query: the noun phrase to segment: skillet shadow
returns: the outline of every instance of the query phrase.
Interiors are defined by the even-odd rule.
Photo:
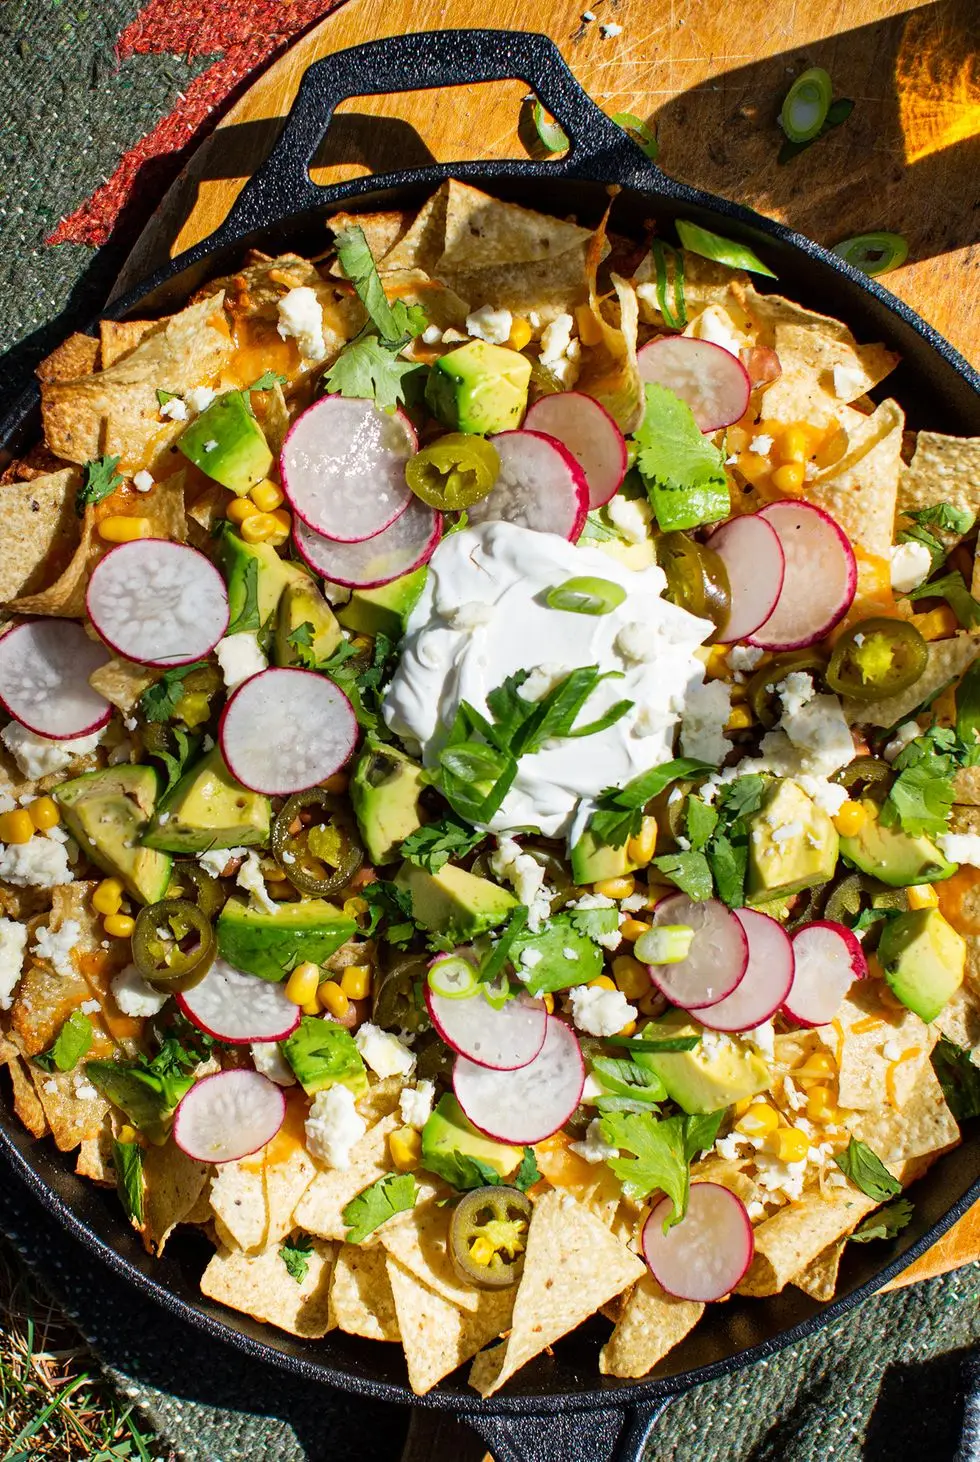
[[[954,1462],[954,1458],[971,1455],[958,1450],[964,1442],[964,1395],[972,1368],[974,1386],[979,1380],[976,1351],[963,1348],[924,1361],[894,1364],[886,1369],[864,1441],[863,1462]]]

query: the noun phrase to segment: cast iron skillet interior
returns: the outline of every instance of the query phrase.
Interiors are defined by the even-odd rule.
[[[586,96],[546,36],[474,29],[392,37],[328,57],[310,67],[274,152],[246,187],[225,225],[104,312],[113,318],[160,313],[180,307],[199,282],[238,268],[246,247],[319,253],[325,245],[324,213],[341,205],[357,211],[416,207],[450,174],[527,206],[595,225],[608,202],[608,184],[618,185],[612,223],[617,232],[639,234],[651,218],[665,228],[678,214],[752,245],[780,277],[776,288],[808,306],[846,319],[860,339],[885,340],[904,360],[883,388],[905,406],[910,425],[980,436],[980,378],[942,337],[887,291],[800,235],[726,201],[668,179]],[[823,1306],[792,1287],[767,1300],[736,1298],[714,1307],[646,1381],[624,1382],[598,1376],[598,1350],[610,1327],[601,1319],[590,1322],[523,1370],[500,1395],[484,1402],[466,1387],[466,1368],[444,1382],[420,1404],[454,1410],[484,1434],[499,1458],[608,1457],[619,1439],[619,1457],[638,1455],[644,1432],[672,1394],[737,1368],[811,1332],[871,1293],[928,1248],[980,1195],[980,1129],[974,1121],[959,1148],[943,1157],[912,1190],[916,1216],[897,1240],[847,1247],[836,1300]],[[163,1260],[150,1259],[124,1221],[115,1195],[77,1178],[47,1142],[36,1142],[0,1104],[0,1147],[7,1167],[17,1173],[65,1226],[142,1291],[212,1336],[298,1374],[387,1400],[416,1402],[407,1387],[401,1349],[334,1333],[308,1344],[202,1298],[196,1281],[211,1251],[196,1235],[171,1241]],[[526,80],[573,139],[569,155],[555,162],[459,162],[318,188],[307,169],[337,103],[346,97],[513,78]],[[40,435],[37,389],[23,395],[0,428],[8,453],[18,452]],[[533,1423],[547,1414],[547,1429]]]

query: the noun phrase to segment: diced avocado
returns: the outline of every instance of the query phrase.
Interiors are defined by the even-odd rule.
[[[273,457],[261,428],[250,408],[247,393],[233,390],[221,394],[192,421],[178,439],[177,446],[184,455],[207,475],[241,497],[266,477],[272,465]]]
[[[678,1011],[646,1026],[639,1034],[649,1039],[698,1035],[703,1037],[701,1044],[687,1052],[642,1052],[642,1065],[659,1077],[671,1098],[688,1114],[699,1114],[713,1112],[765,1090],[770,1082],[770,1072],[763,1057],[731,1037],[715,1035]]]
[[[751,823],[747,885],[747,903],[754,905],[790,895],[830,879],[835,872],[839,843],[838,834],[829,816],[792,780],[783,780],[774,784]]]
[[[281,596],[288,585],[310,580],[298,566],[280,557],[269,543],[247,543],[228,527],[223,530],[220,542],[221,564],[227,585],[229,602],[229,625],[234,626],[249,618],[249,611],[252,606],[257,610],[258,625],[252,624],[253,629],[266,626],[276,613]]]
[[[379,866],[398,858],[401,841],[421,826],[419,798],[423,786],[421,766],[396,748],[368,737],[360,754],[350,786],[350,794],[362,839],[370,862]]]
[[[513,943],[512,956],[530,993],[536,996],[546,993],[552,993],[594,980],[602,974],[604,952],[591,937],[575,928],[567,914],[558,914],[537,933],[526,932]],[[614,928],[618,925],[618,914],[614,908],[608,911]],[[521,960],[526,951],[530,957],[526,966]],[[604,916],[607,911],[599,910]]]
[[[278,603],[273,651],[276,666],[313,668],[329,658],[341,641],[342,633],[336,617],[312,580],[303,575],[286,584]]]
[[[467,1120],[454,1095],[444,1094],[421,1130],[422,1147],[421,1166],[451,1182],[461,1177],[454,1155],[458,1153],[484,1163],[503,1178],[512,1174],[523,1158],[523,1149],[495,1142],[481,1133]]]
[[[355,632],[373,635],[383,633],[393,640],[398,640],[404,634],[409,616],[420,598],[428,573],[428,566],[424,565],[410,573],[374,589],[354,589],[348,602],[337,611],[337,618],[342,626]]]
[[[103,871],[120,879],[130,895],[144,903],[154,903],[163,898],[170,880],[172,857],[137,842],[153,813],[160,786],[160,777],[154,768],[137,765],[119,765],[89,773],[62,784],[54,790],[54,796],[62,810],[65,826],[92,862]]]
[[[356,933],[355,922],[322,898],[279,903],[274,914],[256,909],[238,898],[231,898],[223,907],[216,924],[218,953],[235,967],[269,981],[282,981],[298,964],[308,961],[321,965]]]
[[[500,432],[519,427],[526,408],[531,368],[531,361],[516,351],[479,340],[473,340],[441,357],[431,369],[426,388],[426,403],[440,422],[451,430],[483,434]]]
[[[613,847],[597,839],[587,826],[569,853],[572,875],[576,885],[586,885],[622,876],[638,868],[639,864],[628,856],[628,843],[624,843],[619,847]]]
[[[195,853],[238,846],[259,846],[268,844],[271,818],[271,804],[269,798],[249,790],[232,778],[216,746],[190,768],[160,801],[148,828],[141,838],[142,846],[180,853]]]
[[[468,872],[449,862],[437,873],[431,874],[419,867],[405,862],[395,878],[396,885],[408,892],[411,898],[413,919],[421,926],[460,941],[467,941],[506,921],[518,901],[513,895],[488,880]]]
[[[356,1097],[368,1090],[368,1079],[362,1058],[349,1032],[343,1027],[324,1018],[304,1016],[296,1029],[282,1044],[282,1051],[307,1095],[313,1096],[320,1091],[338,1084],[349,1087]]]
[[[966,943],[935,906],[902,913],[884,924],[877,953],[887,984],[900,1001],[927,1023],[935,1019],[963,981],[966,955]]]
[[[880,823],[878,805],[868,797],[860,802],[868,816],[856,835],[840,838],[840,854],[849,864],[896,888],[947,879],[956,871],[957,865],[948,861],[934,842],[925,835],[914,836],[903,831],[899,826],[887,827]]]

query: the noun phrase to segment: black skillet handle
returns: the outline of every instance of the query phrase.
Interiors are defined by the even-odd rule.
[[[528,1413],[487,1414],[483,1413],[464,1413],[458,1418],[483,1438],[495,1462],[642,1462],[646,1444],[659,1418],[676,1397],[670,1396],[643,1406],[542,1414],[531,1409]]]
[[[312,182],[308,169],[339,102],[347,98],[518,78],[524,80],[561,124],[572,142],[567,156],[545,164],[555,175],[596,180],[616,179],[622,185],[670,194],[673,186],[623,130],[610,121],[581,88],[553,42],[543,34],[475,28],[393,35],[327,56],[310,66],[303,76],[298,94],[273,151],[243,189],[224,224],[206,245],[210,249],[239,238],[274,219],[339,202],[347,192],[363,191],[363,177],[326,188]],[[487,178],[500,171],[508,177],[540,176],[542,163],[476,161],[453,164],[452,174],[465,179],[468,170]],[[438,166],[385,175],[385,183],[441,181],[448,169]]]

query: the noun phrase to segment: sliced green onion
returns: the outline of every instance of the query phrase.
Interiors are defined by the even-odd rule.
[[[732,267],[776,278],[775,272],[768,268],[748,246],[722,237],[689,221],[677,219],[675,225],[683,247],[710,260]]]
[[[681,330],[688,323],[684,286],[684,266],[682,253],[660,239],[654,239],[650,245],[656,272],[656,285],[658,308],[668,329]],[[672,282],[674,305],[671,310],[667,304],[667,285]],[[668,260],[673,264],[673,280],[669,281]]]
[[[900,235],[888,232],[870,232],[845,239],[833,247],[833,252],[856,268],[873,277],[899,267],[904,264],[908,256],[909,248],[907,241]]]
[[[482,983],[482,990],[484,997],[493,1008],[499,1010],[510,1000],[514,997],[514,992],[511,986],[509,978],[502,971],[491,981]]]
[[[636,115],[626,112],[621,112],[611,116],[610,120],[627,132],[650,160],[656,161],[659,153],[659,148],[656,136],[652,129]]]
[[[533,123],[539,139],[546,150],[550,153],[559,153],[567,150],[570,144],[568,136],[558,122],[549,118],[540,101],[536,100],[533,105]]]
[[[823,68],[815,67],[804,71],[793,83],[783,103],[779,119],[780,125],[788,138],[796,143],[811,141],[817,137],[827,117],[832,97],[832,83],[829,75]]]
[[[694,928],[683,925],[661,925],[644,932],[635,943],[634,950],[637,959],[646,964],[655,965],[680,963],[688,956],[694,937]]]
[[[471,961],[460,955],[451,955],[445,958],[435,961],[429,968],[427,975],[427,984],[434,994],[451,999],[465,999],[475,994],[480,985],[476,968]]]
[[[804,141],[792,141],[788,136],[784,138],[777,159],[779,165],[783,166],[848,119],[854,107],[853,99],[841,97],[831,103],[822,126],[815,136]]]
[[[569,579],[547,592],[546,605],[552,609],[595,616],[608,614],[624,602],[627,593],[620,585],[600,577],[584,576]]]

